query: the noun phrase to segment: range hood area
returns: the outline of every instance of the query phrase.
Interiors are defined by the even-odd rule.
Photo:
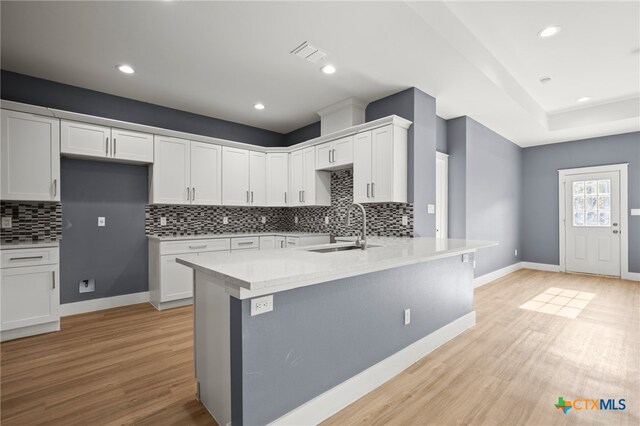
[[[368,103],[354,97],[352,97],[328,106],[322,109],[317,112],[321,119],[321,136],[322,136],[364,123],[365,121],[365,110]]]

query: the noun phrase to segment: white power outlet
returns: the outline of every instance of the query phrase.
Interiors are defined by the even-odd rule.
[[[410,324],[411,320],[410,315],[410,309],[405,309],[404,312],[404,325],[406,325]]]
[[[407,215],[403,215],[402,218],[402,224],[403,226],[407,226],[408,224],[408,217]]]
[[[273,295],[269,295],[259,298],[251,299],[251,316],[253,316],[269,312],[273,310]]]
[[[298,216],[295,216],[294,219],[295,224],[298,224],[299,220]]]
[[[8,228],[12,228],[12,217],[10,216],[6,216],[8,217],[2,217],[1,222],[1,228],[8,229]]]
[[[229,223],[228,217],[224,216],[222,219],[222,223],[226,225]]]
[[[433,204],[428,204],[427,209],[427,213],[430,214],[435,214],[435,205]]]
[[[160,224],[161,226],[165,226],[167,225],[167,221],[166,217],[161,217],[160,220]]]
[[[266,224],[266,220],[267,221],[265,216],[262,216],[261,218],[261,222],[262,224]]]
[[[329,222],[329,217],[327,216],[325,216],[324,220],[325,224],[327,224],[328,226]]]
[[[98,217],[98,227],[105,227],[106,225],[106,218],[104,217]]]
[[[516,258],[518,255],[518,251],[519,250],[515,249],[515,254]]]

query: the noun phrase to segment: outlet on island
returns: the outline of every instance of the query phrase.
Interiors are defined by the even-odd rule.
[[[262,314],[273,310],[273,295],[269,295],[263,297],[251,299],[251,316]]]

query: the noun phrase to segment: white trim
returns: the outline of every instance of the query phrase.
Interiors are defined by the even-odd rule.
[[[193,296],[188,298],[174,300],[166,302],[159,302],[153,303],[155,302],[150,301],[151,305],[155,307],[159,311],[185,306],[193,304]]]
[[[554,272],[560,272],[560,267],[559,265],[528,262],[521,262],[521,268],[524,269],[529,269],[545,271]]]
[[[640,281],[640,273],[632,272],[628,272],[624,278],[623,279],[634,281]]]
[[[143,292],[116,296],[64,304],[60,305],[60,316],[66,316],[73,315],[124,306],[149,302],[149,291]]]
[[[316,425],[373,390],[400,373],[425,356],[471,327],[476,323],[475,310],[444,326],[418,341],[399,351],[369,368],[300,406],[274,421],[271,425]]]
[[[486,274],[479,277],[474,278],[473,283],[475,288],[485,285],[495,280],[510,274],[521,269],[522,269],[522,262],[518,262],[508,266],[492,272]]]
[[[438,168],[438,163],[441,162],[443,170],[443,179],[441,191],[441,195],[444,200],[440,200],[436,198],[436,237],[443,238],[448,238],[448,226],[449,196],[448,198],[449,184],[448,180],[449,174],[449,156],[436,150],[436,175]],[[439,215],[443,215],[442,219],[444,223],[442,227],[443,231],[438,236],[437,229],[439,224],[437,219]],[[436,176],[436,184],[440,183],[439,182],[438,176]],[[436,188],[436,193],[438,193],[438,188]]]
[[[439,159],[448,160],[449,154],[438,151],[436,151],[436,158]]]
[[[625,279],[630,279],[631,273],[629,272],[628,231],[629,214],[628,203],[628,163],[616,164],[588,167],[565,169],[559,169],[558,187],[559,213],[558,217],[559,247],[559,272],[566,272],[566,231],[565,226],[566,212],[565,187],[564,183],[567,176],[578,174],[606,172],[619,172],[620,184],[620,234],[621,238],[620,257],[620,266],[621,274],[620,278]]]
[[[58,320],[56,321],[24,327],[14,329],[6,330],[0,332],[0,340],[2,342],[20,338],[32,336],[47,333],[58,331],[60,330],[60,321]]]

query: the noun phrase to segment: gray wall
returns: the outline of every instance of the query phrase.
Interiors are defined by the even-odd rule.
[[[465,116],[450,120],[447,124],[449,159],[449,237],[454,238],[462,238],[500,241],[498,246],[482,250],[476,257],[475,276],[480,276],[513,264],[519,262],[521,255],[522,201],[522,149],[508,140],[470,118]],[[515,255],[515,249],[519,250],[519,257]]]
[[[288,133],[284,135],[284,146],[290,146],[316,138],[321,136],[321,123],[322,122],[318,121]]]
[[[241,361],[232,361],[232,396],[242,398],[232,403],[232,424],[237,425],[264,425],[458,318],[472,311],[473,291],[471,263],[461,263],[461,255],[449,258],[301,288],[274,294],[274,312],[250,317],[250,300],[240,301],[231,297],[231,323],[242,321],[242,326],[231,325],[232,359],[237,359],[242,352]],[[403,325],[403,311],[411,308],[411,325]]]
[[[269,147],[284,146],[285,138],[282,134],[241,124],[200,115],[86,89],[2,70],[0,82],[0,95],[2,99],[86,114],[179,131],[231,140]]]
[[[438,152],[444,153],[448,153],[447,136],[447,120],[444,119],[436,115],[436,148]]]
[[[559,265],[558,203],[558,169],[575,168],[610,164],[629,163],[629,208],[640,208],[640,132],[630,133],[534,147],[524,149],[523,164],[524,197],[523,222],[523,260],[531,262]],[[631,272],[640,273],[640,216],[629,216],[629,267]]]
[[[143,166],[70,159],[63,158],[61,162],[62,234],[60,253],[61,303],[65,303],[148,291],[148,264],[147,241],[145,234],[145,205],[147,201],[147,167]],[[79,294],[78,281],[89,278],[96,278],[96,292]],[[106,227],[97,227],[98,216],[106,216]]]

